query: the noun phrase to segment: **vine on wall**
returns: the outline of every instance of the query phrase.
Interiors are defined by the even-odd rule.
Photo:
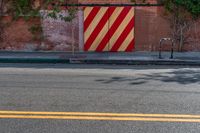
[[[11,23],[15,21],[17,21],[22,18],[24,21],[28,21],[35,18],[39,18],[49,17],[55,19],[60,19],[67,22],[70,22],[76,17],[77,9],[76,7],[64,8],[63,9],[60,5],[70,2],[72,1],[70,0],[0,0],[1,1],[0,18],[0,33],[2,33],[4,28],[11,24],[2,24],[2,18],[5,14],[6,15],[10,16],[12,20]],[[35,39],[38,34],[42,32],[42,28],[40,24],[34,24],[30,26],[28,30],[33,34],[33,38]],[[40,11],[42,10],[48,10],[47,15],[45,14],[44,16]],[[62,10],[66,10],[68,11],[68,15],[62,15]],[[39,4],[37,3],[36,5],[36,2],[39,2]]]

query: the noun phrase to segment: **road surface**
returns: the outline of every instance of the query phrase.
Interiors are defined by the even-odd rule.
[[[3,133],[91,133],[198,133],[200,130],[200,68],[196,67],[166,66],[127,66],[105,65],[72,65],[50,64],[0,64],[0,132]]]

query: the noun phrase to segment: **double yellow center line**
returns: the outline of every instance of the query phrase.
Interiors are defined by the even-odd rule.
[[[70,120],[94,120],[113,121],[140,121],[159,122],[187,122],[200,123],[200,115],[194,115],[174,114],[135,114],[129,113],[131,114],[123,113],[105,113],[85,112],[43,112],[23,111],[0,111],[0,119],[45,119],[51,119]]]

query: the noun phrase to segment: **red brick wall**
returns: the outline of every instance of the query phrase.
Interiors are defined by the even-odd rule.
[[[3,32],[2,35],[3,40],[2,41],[0,44],[0,50],[16,51],[20,50],[29,51],[33,51],[37,50],[38,45],[40,45],[40,40],[39,42],[36,38],[35,40],[33,34],[32,34],[29,29],[33,24],[38,25],[40,25],[40,19],[32,19],[29,21],[25,21],[22,18],[17,21],[12,21],[10,17],[8,16],[7,16],[3,18],[4,22],[3,20],[4,25],[9,25],[5,27]]]
[[[135,41],[136,51],[154,51],[158,50],[158,46],[160,38],[165,37],[169,37],[170,35],[170,28],[168,24],[165,19],[160,16],[161,8],[163,7],[136,7],[135,12]]]
[[[3,38],[5,39],[1,42],[0,46],[0,50],[16,50],[33,51],[38,50],[49,51],[71,51],[72,49],[71,42],[72,44],[71,31],[71,23],[64,23],[59,21],[45,20],[41,23],[43,27],[44,34],[45,40],[41,41],[41,42],[33,40],[33,35],[29,32],[28,28],[31,24],[31,22],[27,23],[21,20],[14,23],[7,28],[5,30]],[[162,7],[135,7],[135,43],[136,51],[158,51],[159,42],[160,38],[165,37],[170,37],[171,31],[169,24],[162,16],[163,11]],[[192,33],[193,41],[188,42],[188,44],[184,46],[184,51],[200,51],[200,27],[197,25],[200,25],[200,22],[196,22],[195,27],[191,28],[190,33]],[[91,3],[89,2],[96,3],[125,3],[130,1],[128,0],[79,0],[79,2],[86,3]],[[75,32],[75,48],[78,52],[79,44],[79,29],[78,20],[76,19],[74,23],[76,25]],[[148,0],[148,3],[156,3],[156,0]],[[166,45],[165,50],[169,50],[169,45]],[[137,0],[140,1],[142,0]]]

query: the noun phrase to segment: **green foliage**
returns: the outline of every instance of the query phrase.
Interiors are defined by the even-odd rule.
[[[48,9],[48,7],[51,3],[52,4],[51,11],[52,12],[49,12],[47,16],[54,19],[60,19],[64,21],[69,22],[71,21],[76,17],[77,9],[76,7],[70,8],[65,9],[68,11],[68,16],[62,15],[61,13],[62,9],[61,11],[61,5],[66,3],[69,0],[57,0],[55,3],[55,0],[44,0],[43,7],[43,9]]]
[[[160,3],[164,4],[166,11],[168,20],[169,20],[173,33],[172,35],[174,40],[175,40],[178,45],[178,50],[181,51],[182,51],[184,45],[188,43],[187,39],[188,39],[190,35],[189,30],[192,26],[194,21],[200,18],[200,0],[159,0]]]
[[[12,15],[15,20],[22,16],[25,20],[27,20],[31,17],[39,16],[39,9],[35,9],[33,6],[33,0],[11,0],[10,3],[11,9],[9,10],[9,14],[13,14]]]
[[[165,6],[168,11],[172,12],[176,12],[178,8],[179,9],[181,8],[183,9],[190,14],[193,18],[197,18],[200,17],[200,0],[159,0],[163,2],[161,3],[164,3]]]
[[[67,22],[70,22],[76,17],[77,9],[76,7],[66,8],[61,7],[62,4],[64,4],[70,0],[42,0],[42,1],[41,5],[37,6],[35,4],[35,0],[5,0],[4,3],[4,5],[8,6],[5,8],[7,9],[6,14],[7,14],[12,17],[12,21],[13,20],[11,23],[14,21],[16,21],[20,18],[22,18],[27,21],[33,18],[40,18],[49,17],[55,19],[60,19]],[[32,33],[34,39],[39,39],[39,36],[42,32],[42,28],[40,24],[32,24],[34,25],[30,26],[28,30]],[[42,14],[40,11],[43,10],[48,10],[46,13],[48,14]],[[68,15],[62,13],[63,10],[67,10],[68,11]],[[2,31],[1,28],[1,24],[0,27],[0,31]],[[3,21],[0,21],[0,25],[1,23]],[[1,20],[1,15],[0,18]]]
[[[29,29],[28,28],[29,32],[31,32],[33,36],[33,40],[42,40],[43,38],[42,37],[44,36],[41,35],[42,31],[42,29],[41,25],[37,24],[32,25]]]
[[[185,9],[195,17],[199,17],[200,15],[200,0],[176,0],[176,4],[177,4],[184,7]]]
[[[28,30],[33,34],[35,34],[39,32],[42,32],[42,27],[39,25],[35,25],[31,26]]]
[[[67,16],[62,15],[58,15],[62,10],[60,5],[61,5],[68,1],[69,0],[56,0],[56,3],[55,0],[43,0],[43,2],[41,6],[39,7],[35,7],[34,4],[35,0],[8,0],[7,3],[9,3],[10,7],[7,13],[11,15],[12,16],[14,20],[16,20],[21,17],[22,17],[26,20],[27,20],[34,17],[44,17],[40,15],[40,10],[51,10],[48,14],[47,16],[52,18],[55,19],[59,19],[59,18],[65,21],[72,21],[76,16],[76,12],[75,8],[73,8],[67,9],[69,13],[69,15]]]

